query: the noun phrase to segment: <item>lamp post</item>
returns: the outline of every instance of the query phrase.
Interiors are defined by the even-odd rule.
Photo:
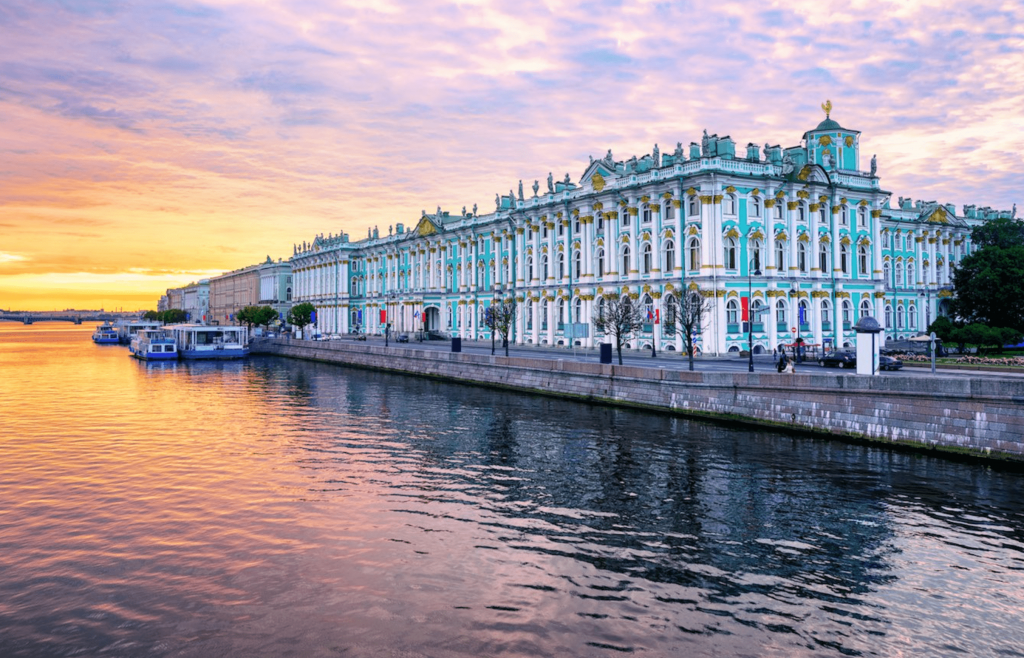
[[[385,346],[389,347],[389,336],[391,324],[391,320],[390,307],[398,295],[394,292],[389,292],[385,298]]]
[[[486,313],[488,326],[490,330],[492,342],[492,357],[495,353],[495,340],[496,324],[495,307],[500,298],[501,292],[501,286],[495,284],[492,302]]]
[[[748,360],[748,372],[754,373],[754,367],[752,347],[752,332],[754,317],[754,311],[752,293],[752,275],[761,276],[761,272],[757,266],[757,259],[752,259],[748,265]]]

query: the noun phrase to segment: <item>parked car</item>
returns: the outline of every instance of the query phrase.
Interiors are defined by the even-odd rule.
[[[408,334],[407,334],[401,333],[403,334],[398,334],[396,338],[396,342],[401,343],[407,343],[409,342],[409,338]]]
[[[853,352],[836,351],[825,355],[821,358],[819,362],[822,367],[856,368],[856,356]]]
[[[902,369],[903,365],[902,361],[894,357],[882,355],[879,359],[879,369],[883,371],[888,370],[893,371]]]
[[[339,334],[332,334],[329,336],[329,340],[341,340],[342,336]]]

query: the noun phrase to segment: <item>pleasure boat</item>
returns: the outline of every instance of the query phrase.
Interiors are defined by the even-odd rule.
[[[116,327],[108,323],[98,325],[92,336],[92,340],[98,344],[118,344],[119,340]]]
[[[164,330],[152,329],[142,329],[137,332],[130,345],[130,351],[132,356],[141,360],[176,360],[178,356],[177,347],[173,338],[167,335]]]
[[[166,327],[165,331],[172,336],[181,357],[185,359],[229,359],[247,356],[249,352],[247,327],[237,326],[217,326],[193,324],[180,324]]]

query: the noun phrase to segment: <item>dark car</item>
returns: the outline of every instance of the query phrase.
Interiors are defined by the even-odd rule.
[[[819,362],[822,367],[856,368],[856,355],[851,352],[837,351],[824,355]]]
[[[896,358],[889,356],[883,355],[879,357],[879,369],[883,371],[889,370],[893,371],[902,369],[903,365],[902,361]]]
[[[401,343],[408,343],[409,341],[409,337],[407,334],[401,333],[403,334],[398,334],[396,338],[396,342]]]

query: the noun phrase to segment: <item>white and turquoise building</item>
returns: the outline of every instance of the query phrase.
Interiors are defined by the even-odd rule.
[[[322,235],[295,247],[292,259],[296,302],[309,301],[317,307],[317,327],[324,333],[382,332],[386,316],[396,331],[434,330],[469,339],[490,339],[483,320],[486,307],[498,296],[515,296],[521,304],[513,338],[517,344],[592,346],[602,341],[591,320],[604,295],[628,295],[660,321],[670,299],[698,292],[711,299],[712,309],[698,339],[701,352],[721,354],[747,349],[742,308],[754,310],[751,329],[755,353],[801,339],[810,344],[841,347],[854,343],[853,325],[865,314],[880,320],[888,339],[906,338],[921,331],[946,308],[954,265],[971,251],[970,228],[986,220],[1011,214],[967,205],[959,215],[951,204],[900,198],[895,205],[882,185],[873,160],[863,168],[859,133],[827,117],[792,147],[748,144],[740,153],[730,136],[708,135],[684,148],[618,160],[610,153],[591,161],[577,182],[547,178],[546,189],[534,181],[532,191],[497,195],[493,212],[423,212],[410,231],[401,221],[384,236],[375,227],[359,242],[344,233]],[[681,351],[682,338],[665,335],[665,324],[653,320],[629,346]],[[589,325],[583,337],[578,324]]]

